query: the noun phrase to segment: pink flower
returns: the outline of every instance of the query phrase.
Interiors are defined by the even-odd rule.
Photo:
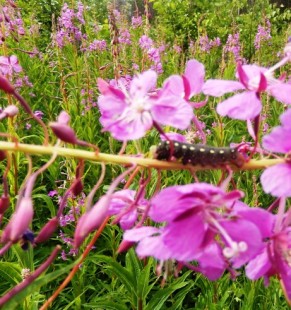
[[[141,227],[126,231],[123,239],[128,242],[139,242],[136,251],[139,256],[153,256],[160,260],[175,259],[182,262],[198,261],[199,266],[198,270],[213,280],[221,276],[227,265],[227,260],[232,264],[233,268],[239,268],[255,256],[262,248],[263,232],[256,226],[261,223],[256,219],[258,215],[256,210],[238,202],[238,199],[242,197],[242,193],[238,191],[227,193],[221,189],[212,185],[203,183],[175,186],[164,189],[152,199],[149,215],[153,221],[163,223],[162,227]],[[268,211],[260,210],[262,214]]]
[[[280,277],[281,283],[288,301],[291,302],[291,270],[290,266],[291,262],[291,257],[290,253],[291,245],[291,241],[290,210],[285,214],[275,216],[270,214],[268,219],[266,219],[262,225],[265,229],[264,241],[264,247],[256,257],[249,262],[246,268],[246,274],[248,278],[255,280],[263,277],[265,281],[265,285],[269,285],[269,278],[276,275]]]
[[[149,92],[155,88],[157,79],[157,74],[153,71],[149,70],[134,78],[130,83],[128,92],[124,89],[120,90],[107,84],[104,80],[99,79],[98,84],[101,95],[99,98],[98,103],[101,113],[100,121],[106,131],[110,131],[114,138],[120,140],[131,140],[138,139],[144,136],[147,130],[151,128],[155,122],[165,125],[170,125],[182,130],[188,127],[192,118],[193,112],[189,104],[183,99],[168,91],[166,84],[157,95]]]
[[[138,216],[138,212],[146,206],[146,202],[143,198],[139,202],[135,201],[136,191],[128,189],[126,189],[114,193],[112,196],[109,207],[108,212],[109,215],[117,215],[121,228],[124,230],[128,229],[132,227],[136,221]]]
[[[230,92],[241,90],[246,90],[244,92],[237,94],[225,100],[218,105],[217,110],[218,113],[223,116],[228,116],[235,119],[246,120],[255,118],[261,112],[262,106],[259,93],[266,91],[280,101],[287,104],[291,104],[291,85],[283,83],[282,81],[274,79],[272,76],[272,69],[268,70],[265,68],[259,67],[255,65],[244,65],[242,66],[238,65],[238,72],[239,82],[235,81],[219,80],[208,80],[204,85],[202,90],[204,94],[218,97]]]
[[[18,73],[22,71],[22,67],[19,65],[18,61],[17,56],[13,55],[9,57],[1,56],[0,57],[0,70],[3,75],[7,75],[12,76],[14,71],[15,72]]]
[[[279,164],[266,169],[261,176],[261,181],[263,188],[266,193],[270,193],[274,196],[279,197],[285,196],[286,197],[291,197],[291,185],[290,181],[291,175],[291,165],[288,161],[285,163]],[[270,151],[282,153],[290,153],[291,149],[291,108],[284,113],[280,117],[282,125],[274,128],[271,133],[263,137],[263,147]]]

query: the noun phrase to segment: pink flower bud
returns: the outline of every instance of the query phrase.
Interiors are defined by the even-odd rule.
[[[57,137],[58,138],[64,142],[70,143],[72,144],[76,144],[78,140],[73,129],[67,125],[60,123],[56,122],[53,122],[49,124],[49,125],[54,133]]]
[[[6,159],[6,152],[2,150],[0,150],[0,161],[4,161],[2,160]]]
[[[120,244],[117,251],[118,254],[121,253],[128,251],[131,247],[135,245],[135,242],[124,240],[120,243]]]
[[[13,94],[14,92],[14,88],[9,82],[6,78],[1,75],[0,76],[0,89],[1,89],[5,92],[9,94]]]
[[[47,241],[53,234],[56,230],[58,226],[59,222],[57,217],[54,217],[47,222],[41,230],[38,235],[35,239],[35,243],[41,243]]]
[[[9,196],[2,195],[2,197],[0,199],[0,214],[4,214],[4,212],[8,209],[10,200],[9,201]]]
[[[83,188],[83,184],[81,180],[79,179],[78,179],[74,181],[74,184],[72,188],[72,191],[75,196],[79,195],[82,192]]]
[[[80,246],[89,233],[98,228],[105,219],[108,213],[108,209],[110,201],[110,199],[107,195],[103,195],[100,199],[90,210],[83,215],[82,215],[77,224],[77,226],[75,230],[74,239],[74,247],[77,248]]]
[[[12,216],[11,220],[5,228],[2,234],[1,239],[1,243],[5,243],[9,240],[13,242],[17,242],[22,236],[23,234],[30,224],[33,218],[33,206],[32,199],[29,197],[23,197],[20,202],[18,207]]]

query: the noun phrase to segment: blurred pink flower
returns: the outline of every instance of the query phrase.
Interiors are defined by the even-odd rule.
[[[22,71],[22,67],[19,65],[18,61],[17,56],[13,55],[8,57],[2,56],[0,56],[0,70],[3,75],[7,75],[12,76],[14,72],[18,73]]]

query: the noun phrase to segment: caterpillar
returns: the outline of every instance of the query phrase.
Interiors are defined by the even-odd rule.
[[[155,147],[154,154],[154,158],[160,160],[171,160],[173,156],[176,160],[181,161],[184,165],[188,164],[206,166],[208,165],[214,167],[220,166],[224,166],[230,164],[241,167],[246,161],[243,155],[239,152],[237,148],[219,147],[207,146],[209,145],[183,143],[176,141],[172,141],[173,144],[172,149],[172,153],[170,156],[170,141],[162,141]]]

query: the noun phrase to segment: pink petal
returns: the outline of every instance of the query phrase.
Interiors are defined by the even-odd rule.
[[[259,85],[257,91],[258,92],[262,92],[266,90],[267,86],[267,80],[264,74],[261,73],[260,76],[260,80]]]
[[[123,237],[124,240],[134,242],[138,242],[147,237],[149,237],[153,235],[158,234],[160,230],[158,228],[149,226],[142,226],[144,227],[135,228],[125,231]]]
[[[247,246],[246,252],[240,252],[235,256],[230,259],[232,262],[234,268],[238,268],[249,261],[249,260],[253,258],[262,250],[263,246],[263,240],[260,232],[257,226],[251,222],[243,219],[239,219],[231,221],[221,221],[220,223],[224,228],[232,239],[233,241],[240,242],[245,242]]]
[[[207,227],[203,220],[200,216],[193,215],[186,218],[172,222],[165,227],[163,234],[163,239],[166,246],[171,252],[171,258],[173,258],[182,261],[190,261],[196,258],[198,250],[204,239]]]
[[[281,279],[281,284],[284,291],[286,297],[290,305],[291,303],[291,270],[290,266],[287,266],[286,271],[287,272],[282,272],[280,273]]]
[[[282,125],[284,128],[285,129],[291,130],[291,109],[286,110],[280,117],[280,120]]]
[[[255,224],[259,229],[263,238],[267,238],[271,237],[273,231],[275,219],[276,219],[275,215],[274,215],[266,210],[261,208],[251,208],[247,206],[246,207],[238,209],[236,213],[236,215]],[[237,207],[237,204],[235,204],[234,209],[238,208]]]
[[[174,186],[168,187],[164,189],[155,196],[151,201],[151,208],[149,212],[149,216],[155,221],[157,222],[172,221],[176,218],[184,213],[188,210],[194,208],[197,203],[201,203],[201,201],[196,193],[195,187],[199,184],[189,184],[182,186]],[[194,196],[192,195],[194,192]],[[203,197],[207,197],[206,195]]]
[[[141,258],[148,256],[152,256],[160,260],[167,260],[171,258],[171,252],[164,244],[161,236],[153,236],[145,238],[138,244],[138,245],[136,249],[137,255]]]
[[[270,134],[263,137],[263,142],[262,144],[264,148],[270,151],[284,153],[288,153],[291,149],[291,131],[288,127],[288,130],[281,126],[278,126],[273,129]]]
[[[279,101],[284,103],[287,104],[291,104],[291,84],[277,83],[279,84],[272,85],[267,88],[268,92]]]
[[[162,95],[154,104],[151,111],[154,120],[163,125],[169,125],[182,130],[186,129],[189,126],[193,116],[193,110],[191,106],[183,99],[179,97],[175,96],[166,96]]]
[[[224,101],[220,103],[217,107],[217,111],[220,115],[225,116],[236,119],[242,120],[246,120],[255,118],[260,112],[262,107],[261,103],[257,96],[255,92],[248,91],[243,93],[235,95]]]
[[[240,81],[245,87],[246,89],[249,81],[249,79],[247,75],[241,65],[239,64],[237,67],[237,73]]]
[[[179,75],[173,75],[168,78],[168,80],[167,78],[163,84],[163,88],[161,90],[159,94],[162,95],[166,96],[167,95],[174,95],[178,97],[184,98],[185,94],[185,92],[183,80]]]
[[[2,56],[0,56],[0,66],[4,66],[2,65],[6,66],[9,66],[9,61],[8,57]]]
[[[170,132],[166,133],[167,137],[172,140],[175,141],[181,142],[183,143],[187,143],[185,136],[182,135],[178,133],[173,132]],[[162,141],[165,141],[166,139],[162,134],[160,137]]]
[[[130,85],[130,90],[129,92],[132,99],[141,98],[143,98],[149,91],[154,89],[156,86],[157,78],[157,74],[154,70],[149,70],[144,72],[136,77],[134,77]]]
[[[131,140],[138,139],[144,136],[148,130],[152,127],[153,123],[151,115],[147,112],[137,115],[132,115],[133,111],[129,109],[123,116],[123,117],[116,120],[112,118],[103,118],[103,116],[99,119],[104,128],[104,130],[109,131],[115,139],[123,141],[126,140]]]
[[[271,268],[272,266],[266,249],[264,249],[260,254],[250,261],[246,267],[246,274],[249,279],[254,280],[258,279],[263,276],[267,274],[267,273]]]
[[[240,82],[227,80],[215,80],[211,79],[206,81],[202,88],[202,92],[207,95],[212,95],[210,96],[218,97],[223,95],[229,92],[232,92],[245,89],[245,87]]]
[[[261,176],[261,181],[264,191],[276,197],[291,197],[291,165],[286,163],[287,164],[280,164],[270,167],[265,170]]]
[[[106,96],[110,98],[112,97],[121,100],[125,100],[125,94],[120,90],[110,85],[104,80],[100,78],[98,78],[97,85],[101,94]]]
[[[267,70],[266,68],[255,65],[243,65],[242,68],[244,72],[247,76],[249,80],[256,77],[260,76],[260,75],[265,73]]]
[[[204,65],[199,62],[198,61],[193,59],[194,60],[190,60],[186,63],[186,67],[184,75],[188,81],[189,82],[190,90],[187,99],[189,99],[193,96],[200,93],[201,92],[204,81],[205,73]]]
[[[212,281],[216,280],[221,277],[226,267],[226,262],[222,254],[221,249],[217,244],[212,242],[212,243],[201,251],[195,258],[199,263],[199,268],[202,273],[210,280]]]

